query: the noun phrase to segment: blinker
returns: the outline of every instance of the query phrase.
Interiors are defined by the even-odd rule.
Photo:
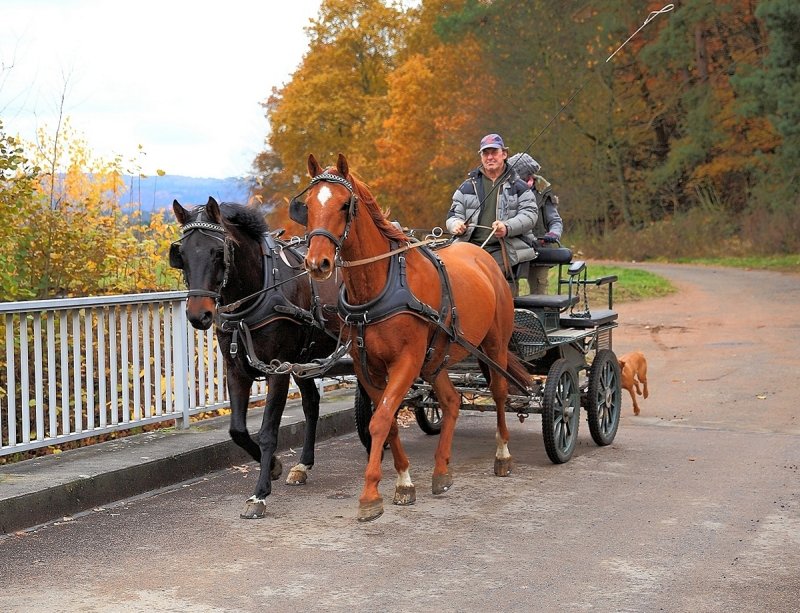
[[[180,242],[178,241],[170,244],[169,255],[169,263],[170,267],[182,270],[184,266],[182,258],[180,251]]]
[[[289,207],[289,216],[291,220],[303,226],[307,226],[308,222],[308,209],[306,203],[298,200],[296,198],[292,198]]]

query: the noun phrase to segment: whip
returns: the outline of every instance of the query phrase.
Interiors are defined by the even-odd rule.
[[[670,12],[674,9],[674,4],[670,3],[658,10],[650,13],[639,28],[634,32],[607,57],[604,63],[607,63],[623,48],[641,31],[652,21],[659,15]],[[530,149],[555,120],[561,114],[584,87],[588,80],[588,76],[569,98],[541,130],[522,153],[529,153]],[[515,161],[514,166],[519,162],[520,157]]]

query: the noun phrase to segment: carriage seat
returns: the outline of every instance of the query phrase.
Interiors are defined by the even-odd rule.
[[[514,298],[514,307],[531,310],[542,309],[563,310],[578,303],[579,299],[577,295],[570,296],[566,294],[551,295],[537,294],[518,296]]]
[[[536,258],[530,262],[530,265],[537,266],[551,266],[570,263],[572,259],[572,251],[566,247],[546,247],[538,249]]]

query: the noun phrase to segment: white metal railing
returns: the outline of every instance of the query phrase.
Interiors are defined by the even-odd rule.
[[[213,330],[197,331],[189,326],[185,315],[186,291],[160,293],[0,303],[0,456],[173,419],[186,429],[191,415],[224,407],[228,402],[222,359]],[[250,401],[266,397],[266,384],[258,381]]]

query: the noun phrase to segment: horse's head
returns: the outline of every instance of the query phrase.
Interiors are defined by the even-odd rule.
[[[181,205],[176,199],[173,203],[173,210],[178,221],[182,226],[182,238],[171,245],[169,255],[170,266],[182,270],[185,282],[188,289],[187,316],[192,326],[197,329],[206,330],[212,325],[221,291],[226,281],[227,269],[225,232],[222,215],[218,203],[213,198],[209,198],[207,205],[188,210]]]
[[[305,195],[305,202],[294,199],[291,205],[291,212],[294,220],[307,225],[309,242],[304,264],[305,268],[314,279],[321,280],[329,278],[334,270],[336,255],[347,237],[349,229],[355,215],[357,199],[345,156],[340,153],[335,167],[324,169],[320,166],[313,154],[308,156],[308,169],[312,182],[301,196]]]

